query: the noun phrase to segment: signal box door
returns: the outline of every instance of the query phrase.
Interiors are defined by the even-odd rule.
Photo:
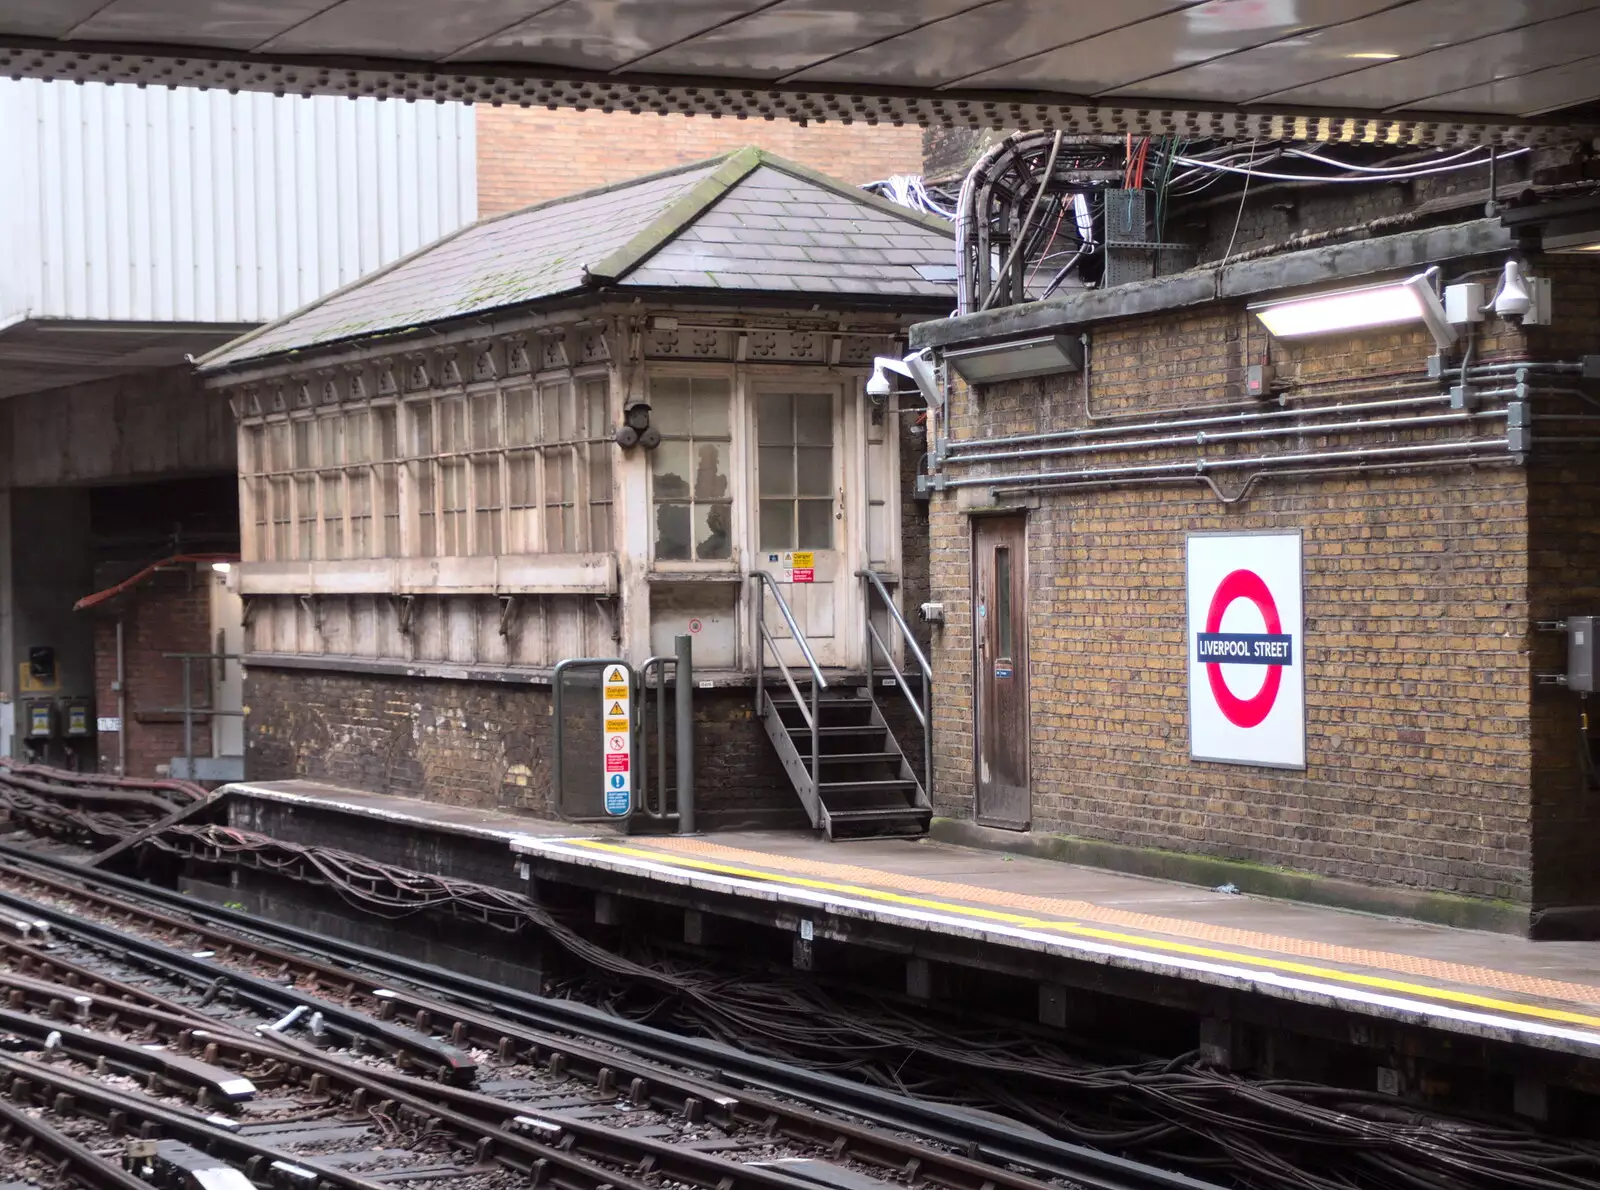
[[[1026,521],[1022,515],[974,519],[973,584],[972,600],[975,644],[976,818],[980,824],[1011,829],[1027,829],[1031,823],[1029,673],[1027,627]]]
[[[757,536],[756,564],[772,573],[821,667],[844,666],[850,661],[853,620],[849,614],[860,587],[847,563],[854,549],[844,493],[845,460],[850,440],[844,432],[846,399],[839,388],[760,387],[756,403],[756,505],[753,521]],[[785,639],[789,632],[764,586],[761,598],[768,600],[764,615],[786,665],[804,665],[798,646]]]

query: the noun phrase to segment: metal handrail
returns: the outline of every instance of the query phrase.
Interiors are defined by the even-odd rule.
[[[776,641],[765,625],[765,599],[758,594],[756,624],[757,628],[756,659],[757,664],[756,709],[758,716],[764,713],[762,699],[766,696],[765,679],[765,646],[771,646],[775,662],[782,673],[810,732],[811,740],[811,758],[810,769],[814,794],[820,782],[819,695],[828,685],[814,654],[773,577],[765,571],[756,570],[751,572],[751,579],[765,586],[770,592],[809,668],[813,679],[811,705],[808,709],[788,665],[784,662]]]
[[[898,609],[894,604],[891,594],[879,575],[871,570],[864,569],[856,572],[857,576],[868,579],[882,599],[892,621],[899,630],[902,637],[927,680],[931,681],[932,677],[931,665]]]
[[[650,656],[640,668],[635,735],[639,741],[637,774],[639,782],[639,808],[651,821],[676,823],[680,833],[693,833],[696,825],[694,779],[693,712],[691,686],[693,669],[691,637],[680,635],[675,638],[675,653],[670,656]],[[675,706],[676,757],[675,810],[667,810],[665,672],[667,665],[672,665]],[[649,769],[648,696],[652,669],[654,673],[657,781],[657,805],[650,804]]]
[[[865,622],[870,641],[866,650],[866,674],[869,692],[873,689],[874,642],[882,652],[885,660],[923,732],[923,771],[924,791],[931,797],[932,777],[931,687],[933,682],[931,665],[879,575],[869,569],[856,571],[857,576],[870,584],[868,597],[865,601]],[[902,640],[921,671],[920,706],[909,690],[903,674],[895,662],[892,651],[872,621],[872,601],[870,593],[873,589],[880,597],[892,624],[897,628]]]
[[[662,703],[665,696],[665,665],[676,665],[676,657],[652,655],[640,667],[639,723],[635,727],[641,742],[639,771],[640,797],[639,809],[649,818],[657,822],[678,821],[678,812],[667,810],[668,790],[665,768],[666,746],[666,719]],[[651,690],[650,675],[653,669],[655,676],[654,690],[656,697],[657,803],[654,807],[650,804],[649,771],[650,764],[647,701],[647,693]]]

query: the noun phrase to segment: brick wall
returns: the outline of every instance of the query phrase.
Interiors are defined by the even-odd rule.
[[[1034,829],[1141,847],[1177,849],[1381,883],[1528,903],[1536,900],[1530,795],[1537,742],[1530,711],[1529,476],[1514,466],[1265,480],[1244,500],[1228,505],[1199,485],[1113,487],[1018,497],[1027,515]],[[1184,541],[1190,532],[1282,530],[1304,533],[1307,770],[1303,773],[1189,760]],[[1263,330],[1238,307],[1220,306],[1096,327],[1087,392],[1082,374],[1009,383],[951,397],[951,439],[1086,426],[1086,397],[1097,418],[1153,418],[1240,406],[1240,368],[1269,351]],[[973,815],[971,517],[992,500],[983,488],[935,497],[931,522],[934,596],[946,604],[947,625],[937,634],[935,808],[957,819]],[[1431,347],[1419,332],[1398,331],[1270,348],[1291,401],[1352,402],[1440,391],[1420,370]],[[1348,447],[1354,436],[1303,434],[1270,447],[1245,442],[1223,452]],[[1524,349],[1517,331],[1490,320],[1479,358],[1498,359]],[[1194,448],[1147,447],[1093,463],[1141,463],[1193,457]],[[1058,457],[1004,467],[1073,467],[1086,460]],[[1227,495],[1239,485],[1218,473]]]
[[[1275,486],[1244,510],[1227,510],[1206,493],[1130,489],[1049,499],[1029,516],[1029,555],[1035,828],[1140,846],[1178,848],[1393,884],[1527,901],[1529,751],[1523,484],[1520,472],[1505,471]],[[1299,529],[1304,533],[1307,771],[1301,774],[1188,761],[1183,547],[1189,532]],[[970,813],[970,763],[971,713],[965,687],[961,705],[941,693],[939,810],[963,817]],[[949,629],[952,683],[970,683],[970,599],[963,590]]]
[[[251,781],[303,777],[351,787],[459,805],[500,809],[551,818],[552,704],[548,686],[269,668],[257,665],[246,672],[246,775]],[[789,827],[806,825],[805,815],[751,709],[751,694],[744,690],[696,691],[696,774],[701,825],[709,829],[748,826]]]
[[[896,173],[922,173],[922,133],[920,128],[816,123],[803,126],[785,121],[771,122],[511,107],[479,106],[477,119],[479,211],[491,215],[570,193],[709,158],[754,144],[854,184],[874,181]]]
[[[182,706],[182,662],[163,656],[174,652],[210,653],[209,572],[184,567],[160,571],[124,598],[119,610],[124,622],[124,665],[127,712],[122,726],[127,776],[151,777],[185,751],[182,717],[160,709]],[[96,620],[94,632],[96,714],[110,717],[117,714],[116,673],[116,622],[119,612],[114,610]],[[116,733],[98,734],[98,771],[115,772],[119,754],[119,741]],[[195,755],[211,755],[211,728],[209,719],[197,719],[194,730]],[[194,701],[201,705],[211,689],[205,664],[193,663]]]

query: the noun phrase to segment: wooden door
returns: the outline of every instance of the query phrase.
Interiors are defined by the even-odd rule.
[[[1026,830],[1031,824],[1029,678],[1026,543],[1026,520],[1022,515],[974,519],[973,601],[975,654],[976,788],[976,819],[982,825]]]

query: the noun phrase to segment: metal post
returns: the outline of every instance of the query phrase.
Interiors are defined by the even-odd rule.
[[[764,614],[765,594],[764,585],[757,583],[756,631],[754,643],[756,658],[755,711],[758,718],[763,716],[765,709],[763,703],[764,681],[765,645]]]
[[[819,741],[820,687],[814,676],[812,689],[810,734],[811,738],[811,772],[813,792],[820,796],[820,754]]]
[[[182,661],[182,705],[184,721],[184,748],[186,768],[183,779],[192,780],[194,769],[192,680],[191,675],[190,658],[185,656]]]
[[[692,636],[679,634],[675,639],[675,704],[677,805],[679,834],[692,834],[695,830],[693,688]]]
[[[118,754],[116,775],[127,776],[128,738],[125,651],[125,613],[118,615],[116,623],[115,651],[116,677],[115,685],[118,726]]]
[[[873,608],[873,591],[866,578],[860,580],[864,613],[864,630],[866,686],[870,698],[874,689],[874,670],[875,646],[871,624]]]

